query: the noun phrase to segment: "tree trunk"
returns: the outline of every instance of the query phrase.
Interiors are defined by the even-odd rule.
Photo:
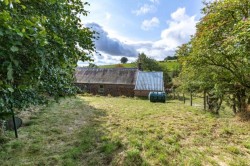
[[[245,89],[241,89],[237,91],[236,94],[236,99],[237,99],[236,104],[238,111],[236,112],[243,112],[247,110],[247,100],[246,91]]]
[[[223,99],[223,97],[219,97],[212,93],[212,94],[207,93],[208,95],[208,100],[207,102],[208,106],[208,110],[216,114],[219,114],[219,112]]]
[[[234,94],[232,100],[233,103],[232,108],[234,113],[236,114],[237,113],[236,102],[236,98]]]

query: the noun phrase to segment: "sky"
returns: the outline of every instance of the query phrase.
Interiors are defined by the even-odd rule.
[[[132,62],[136,60],[139,53],[144,53],[149,57],[158,60],[162,60],[168,56],[173,56],[177,47],[189,41],[191,36],[195,34],[196,29],[195,26],[202,16],[201,12],[202,6],[203,8],[202,0],[91,0],[87,1],[90,5],[84,8],[89,12],[88,16],[81,16],[81,20],[83,25],[92,29],[99,33],[99,39],[94,41],[98,54],[93,55],[94,62],[90,62],[99,65],[115,64],[120,63],[120,59],[124,56],[128,58],[128,62]],[[78,66],[84,66],[88,65],[88,62],[82,62],[78,61]]]

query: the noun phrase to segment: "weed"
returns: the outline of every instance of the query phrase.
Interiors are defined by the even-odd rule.
[[[21,141],[14,141],[13,143],[12,141],[10,145],[13,150],[20,150],[25,147],[25,144]]]
[[[247,162],[249,158],[248,159],[246,158],[238,158],[234,160],[229,163],[230,166],[249,166],[248,162]]]
[[[227,149],[230,153],[236,154],[240,154],[241,152],[239,148],[235,146],[228,146]]]
[[[243,143],[244,147],[248,149],[250,149],[250,142],[247,142]]]
[[[39,152],[42,148],[42,145],[36,144],[31,144],[33,145],[29,146],[29,148],[28,152],[33,155],[39,153]]]
[[[124,165],[131,166],[135,166],[142,165],[143,161],[142,156],[141,158],[140,151],[137,149],[131,149],[132,150],[128,150],[126,153],[124,164]]]
[[[107,141],[109,142],[104,142],[102,146],[100,147],[100,151],[106,154],[107,155],[111,154],[120,147],[122,146],[120,142],[115,142]]]
[[[187,165],[194,166],[202,166],[202,160],[200,158],[194,157],[196,158],[191,158],[188,163]]]

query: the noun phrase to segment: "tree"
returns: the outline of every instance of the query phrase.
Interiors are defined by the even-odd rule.
[[[173,60],[177,60],[177,56],[173,55],[175,56],[167,56],[165,59],[164,57],[164,61]]]
[[[48,96],[56,97],[75,94],[76,90],[73,85],[75,68],[78,60],[84,61],[90,59],[89,55],[93,53],[95,49],[93,44],[94,32],[89,29],[82,26],[79,16],[82,15],[86,16],[87,12],[83,7],[88,4],[80,1],[54,0],[24,1],[12,0],[0,1],[0,92],[0,118],[5,114],[20,110],[32,104],[37,104],[45,102]]]
[[[98,66],[97,65],[93,63],[89,63],[88,69],[89,68],[98,68]]]
[[[191,48],[187,56],[181,53],[184,58],[182,60],[182,78],[186,78],[186,82],[194,82],[198,83],[200,88],[208,90],[212,96],[219,98],[229,99],[235,112],[246,111],[247,97],[250,101],[249,95],[250,87],[250,32],[249,28],[250,22],[249,16],[250,2],[247,0],[223,0],[221,1],[216,1],[207,3],[203,10],[204,17],[201,20],[197,25],[197,31],[191,42]]]
[[[124,64],[128,62],[128,58],[127,57],[123,57],[119,60],[122,61],[120,62]]]
[[[157,61],[153,59],[146,56],[147,55],[143,53],[139,53],[138,58],[136,62],[137,64],[140,63],[141,63],[141,66],[143,70],[148,71],[161,71],[162,69]]]
[[[138,60],[137,58],[136,62],[138,66],[140,62],[141,67],[143,70],[144,71],[161,71],[163,72],[164,82],[165,86],[170,84],[170,83],[172,80],[168,73],[169,73],[168,68],[167,70],[167,66],[160,66],[160,64],[155,60],[151,58],[147,57],[148,56],[144,53],[140,53],[138,56]]]

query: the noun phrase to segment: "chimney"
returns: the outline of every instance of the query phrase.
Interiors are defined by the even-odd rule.
[[[138,69],[139,71],[143,71],[142,66],[142,64],[139,60],[138,65]]]

